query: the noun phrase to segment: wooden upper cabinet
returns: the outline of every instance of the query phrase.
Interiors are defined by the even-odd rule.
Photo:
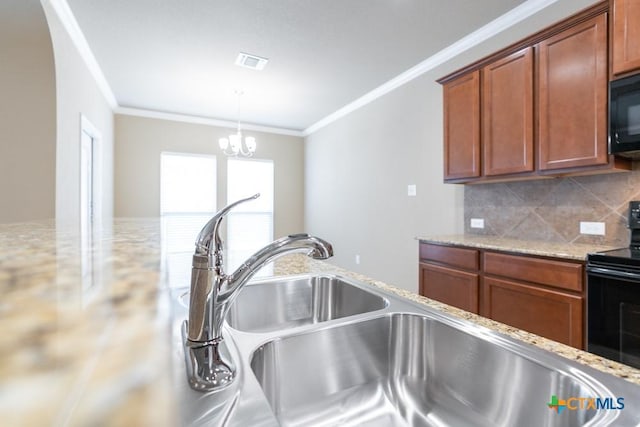
[[[448,82],[444,87],[444,178],[449,179],[479,177],[481,172],[480,167],[480,86],[479,71],[475,71]]]
[[[640,69],[640,1],[636,0],[613,0],[611,3],[613,8],[612,21],[612,48],[613,50],[612,61],[613,74],[620,74]]]
[[[482,73],[483,152],[483,174],[488,176],[534,171],[533,118],[533,47],[528,47],[507,57],[485,66]]]
[[[608,160],[607,145],[607,87],[608,83],[607,68],[607,14],[602,14],[538,43],[538,95],[539,109],[538,132],[539,170],[550,170],[607,164]]]

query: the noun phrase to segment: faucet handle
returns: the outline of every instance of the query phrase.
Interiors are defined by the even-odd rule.
[[[222,246],[222,242],[219,233],[220,224],[222,220],[231,209],[242,203],[256,199],[261,195],[257,193],[252,196],[242,199],[228,205],[217,212],[207,223],[202,229],[199,234],[196,241],[196,255],[201,255],[208,256],[212,254],[212,243],[215,244],[214,250],[221,250]]]

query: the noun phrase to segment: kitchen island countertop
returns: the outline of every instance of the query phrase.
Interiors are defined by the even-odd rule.
[[[178,424],[177,403],[172,391],[171,354],[182,349],[170,348],[171,308],[171,289],[188,285],[189,268],[182,265],[190,257],[164,253],[159,219],[116,219],[113,224],[96,233],[91,240],[80,241],[77,230],[55,225],[53,221],[0,225],[0,318],[4,327],[0,339],[0,418],[5,426],[67,425],[72,426],[101,425],[139,425],[172,426]],[[331,272],[351,277],[510,336],[640,385],[640,371],[437,302],[381,282],[299,255],[291,255],[276,260],[273,270],[274,275]]]

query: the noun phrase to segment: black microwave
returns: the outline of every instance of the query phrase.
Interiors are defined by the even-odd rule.
[[[632,76],[610,82],[609,91],[609,153],[625,157],[634,158],[640,158],[640,74]]]

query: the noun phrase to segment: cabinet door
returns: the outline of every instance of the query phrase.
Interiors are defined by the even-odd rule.
[[[450,179],[476,177],[480,176],[480,100],[479,71],[475,71],[450,82],[444,85],[444,179]]]
[[[478,314],[479,275],[445,267],[430,264],[420,263],[421,272],[420,277],[420,294],[426,297]]]
[[[483,174],[489,176],[534,171],[533,152],[533,48],[527,48],[484,67],[482,76],[483,155]]]
[[[608,83],[607,70],[607,16],[603,14],[539,43],[538,48],[538,79],[539,113],[538,130],[539,170],[549,170],[606,164],[608,160],[607,145],[607,87]]]
[[[577,348],[583,349],[583,301],[582,297],[522,284],[522,283],[485,277],[483,281],[483,315],[495,320]]]
[[[613,0],[612,37],[613,61],[613,74],[619,74],[640,69],[640,1],[636,0]]]

